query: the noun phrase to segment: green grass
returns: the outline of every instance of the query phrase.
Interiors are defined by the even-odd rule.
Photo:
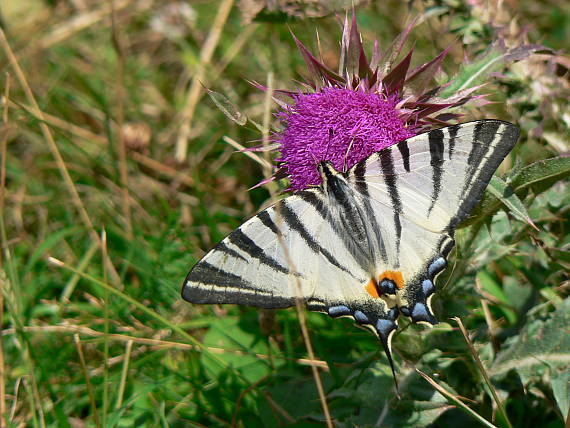
[[[288,29],[317,52],[316,30],[324,59],[334,67],[341,33],[334,15],[316,19],[287,18],[286,13],[265,14],[265,21],[244,25],[235,4],[225,22],[214,23],[228,1],[195,4],[196,22],[169,23],[170,36],[153,29],[151,23],[165,13],[163,2],[115,1],[116,15],[112,26],[109,2],[35,2],[30,5],[8,0],[2,10],[2,27],[8,41],[0,47],[2,93],[8,96],[7,115],[0,126],[2,150],[1,238],[2,334],[0,385],[0,412],[7,427],[146,426],[323,426],[324,416],[295,309],[266,312],[235,306],[214,307],[191,305],[180,299],[180,287],[187,272],[206,251],[271,199],[266,187],[247,191],[264,177],[260,166],[222,141],[224,135],[247,146],[262,138],[256,127],[240,127],[226,118],[200,88],[192,94],[192,78],[223,95],[257,123],[264,123],[264,96],[244,79],[265,83],[272,72],[275,87],[293,89],[305,71]],[[393,343],[402,399],[396,397],[390,371],[377,339],[348,320],[333,320],[321,314],[307,313],[307,323],[331,414],[336,426],[440,427],[457,426],[569,427],[570,379],[570,252],[568,158],[560,156],[569,151],[568,94],[568,57],[534,56],[524,62],[498,61],[487,71],[491,56],[482,54],[498,38],[512,48],[528,41],[557,50],[567,46],[570,16],[561,1],[538,3],[527,0],[490,12],[461,1],[413,2],[412,13],[431,15],[413,33],[416,65],[455,42],[444,68],[449,76],[471,77],[481,71],[493,104],[463,110],[467,118],[496,117],[519,124],[523,137],[499,173],[506,183],[496,183],[466,227],[458,230],[450,268],[438,279],[440,291],[432,302],[440,324],[430,330],[403,322]],[[407,2],[393,1],[357,9],[366,46],[376,37],[385,48],[404,26]],[[186,158],[176,157],[177,139],[185,123],[191,123]],[[468,344],[453,317],[459,317],[471,335]],[[19,76],[7,52],[12,49],[23,74]],[[216,42],[209,61],[206,52],[207,40]],[[475,66],[459,69],[466,54]],[[528,28],[528,35],[520,35],[516,28]],[[492,29],[510,23],[498,34]],[[538,231],[524,220],[531,217]],[[429,383],[416,368],[435,382]]]

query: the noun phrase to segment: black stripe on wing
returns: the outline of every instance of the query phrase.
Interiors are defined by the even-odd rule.
[[[221,242],[221,243],[216,246],[216,250],[220,251],[229,255],[233,257],[247,262],[247,259],[244,257],[238,252],[228,247],[224,241]]]
[[[257,290],[250,282],[238,275],[215,266],[206,261],[201,261],[195,265],[186,278],[185,283],[198,283],[223,288],[227,287],[244,289]]]
[[[461,125],[452,125],[447,128],[449,135],[449,139],[448,156],[451,161],[453,154],[456,142],[457,135],[459,130],[461,127]]]
[[[479,123],[475,127],[473,148],[469,156],[470,161],[477,162],[472,166],[470,162],[470,170],[465,178],[466,182],[464,189],[464,197],[456,215],[451,221],[448,230],[452,230],[462,221],[466,219],[477,204],[483,195],[484,191],[496,170],[516,143],[519,135],[519,129],[515,126],[507,122],[486,120]],[[501,135],[499,139],[492,147],[491,145],[495,138],[498,132]]]
[[[336,259],[326,248],[322,247],[306,228],[295,211],[293,211],[289,206],[286,199],[279,201],[275,206],[276,214],[282,216],[285,222],[292,230],[296,231],[307,245],[313,252],[322,254],[325,259],[334,266],[357,279],[352,272],[351,272]]]
[[[271,218],[267,210],[265,210],[258,214],[257,217],[262,223],[264,225],[271,230],[274,234],[279,235],[281,235],[281,232],[275,223]]]
[[[394,222],[396,234],[396,245],[397,253],[399,256],[400,243],[402,232],[402,228],[400,219],[400,215],[402,212],[402,205],[399,194],[397,184],[397,177],[394,166],[392,154],[392,150],[386,149],[377,153],[380,159],[380,163],[383,174],[384,180],[386,184],[393,208],[394,216]]]
[[[279,296],[274,295],[255,286],[240,276],[216,267],[205,261],[201,261],[193,268],[186,278],[182,291],[182,298],[192,303],[203,304],[240,304],[265,308],[284,308],[292,306],[295,302],[294,298]]]
[[[322,193],[317,193],[313,191],[302,191],[295,194],[305,202],[312,206],[335,233],[335,238],[342,242],[346,250],[351,253],[352,256],[361,268],[362,270],[367,271],[370,267],[370,261],[367,255],[369,251],[363,247],[364,242],[358,242],[354,240],[354,237],[347,233],[346,229],[342,229],[339,223],[333,216],[330,210],[327,206],[323,198]]]
[[[441,181],[443,174],[443,167],[444,159],[443,155],[444,151],[444,135],[443,131],[438,129],[439,130],[434,130],[428,133],[428,139],[430,155],[430,164],[432,168],[432,173],[433,189],[431,197],[431,203],[428,212],[428,217],[434,207],[436,202],[439,197],[441,190]]]
[[[501,124],[498,122],[481,121],[475,125],[473,136],[473,144],[467,160],[468,168],[464,183],[463,192],[464,194],[470,185],[472,180],[476,177],[476,172],[482,167],[481,163],[489,150],[494,139]]]
[[[407,140],[400,141],[402,142],[397,143],[397,147],[399,150],[402,157],[403,165],[406,172],[410,172],[410,153],[408,144]]]
[[[263,249],[256,244],[247,234],[243,232],[242,228],[238,228],[227,237],[227,240],[234,245],[239,248],[247,254],[276,271],[286,274],[290,273],[290,270],[266,254]]]
[[[386,265],[388,262],[388,257],[386,249],[386,245],[383,240],[382,231],[376,219],[377,212],[375,213],[370,202],[370,197],[367,183],[365,178],[366,172],[366,159],[356,164],[354,171],[354,183],[360,194],[364,197],[362,201],[365,209],[368,220],[372,224],[372,229],[376,235],[376,242],[378,242],[380,247],[379,249],[381,258]]]

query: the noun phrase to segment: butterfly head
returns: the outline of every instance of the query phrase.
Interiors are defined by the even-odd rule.
[[[340,174],[340,173],[334,166],[332,162],[326,160],[322,160],[317,164],[318,171],[324,183],[330,179],[331,178]]]
[[[346,202],[349,197],[350,193],[348,189],[348,183],[345,174],[337,170],[330,161],[321,161],[318,165],[318,170],[322,179],[321,187],[339,203]]]

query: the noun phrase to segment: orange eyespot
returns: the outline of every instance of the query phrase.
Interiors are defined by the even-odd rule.
[[[404,286],[404,282],[402,273],[399,271],[384,271],[379,277],[378,282],[380,282],[385,279],[388,279],[393,281],[398,289],[402,289]]]
[[[372,278],[369,282],[365,289],[366,289],[367,293],[374,298],[378,298],[380,297],[378,293],[377,283],[376,282],[374,278]]]
[[[378,285],[382,281],[386,279],[392,281],[395,285],[397,289],[401,289],[405,286],[402,272],[398,271],[384,271],[379,277],[378,282],[372,277],[366,286],[365,289],[370,296],[374,298],[381,298]],[[388,293],[392,294],[393,292]]]

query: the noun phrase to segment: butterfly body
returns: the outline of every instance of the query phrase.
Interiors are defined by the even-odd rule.
[[[410,317],[413,322],[437,323],[429,304],[435,290],[435,278],[447,265],[446,259],[454,244],[453,236],[456,226],[467,217],[478,202],[496,169],[515,144],[519,130],[512,124],[496,120],[483,120],[440,129],[416,136],[373,154],[345,172],[337,171],[329,162],[320,162],[317,166],[321,174],[322,184],[285,198],[248,220],[208,253],[188,274],[182,290],[183,298],[194,303],[233,303],[269,308],[282,308],[294,305],[300,298],[310,310],[324,312],[333,317],[350,316],[376,333],[390,358],[390,341],[400,315]]]

